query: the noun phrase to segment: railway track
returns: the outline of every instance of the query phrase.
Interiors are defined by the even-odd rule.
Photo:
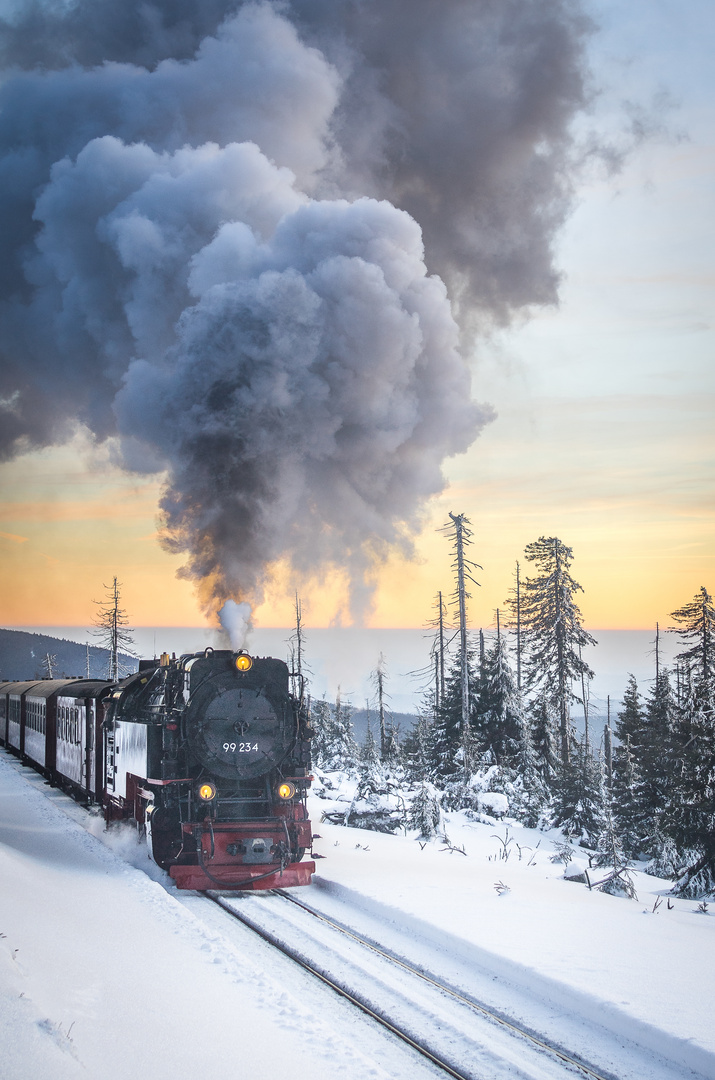
[[[291,895],[276,890],[254,902],[209,892],[206,897],[363,1011],[446,1074],[458,1080],[551,1080],[577,1076],[587,1080],[616,1080],[613,1073],[595,1070],[587,1063],[523,1027],[382,946]]]

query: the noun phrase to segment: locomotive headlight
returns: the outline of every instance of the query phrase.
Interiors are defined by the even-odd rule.
[[[278,794],[281,799],[287,800],[293,797],[296,792],[296,788],[294,784],[285,780],[278,788]]]
[[[253,662],[252,658],[247,652],[239,652],[234,659],[234,663],[237,670],[242,673],[249,671],[251,669]]]
[[[201,800],[207,802],[213,800],[216,796],[217,790],[214,784],[210,782],[203,782],[198,789],[198,795]]]

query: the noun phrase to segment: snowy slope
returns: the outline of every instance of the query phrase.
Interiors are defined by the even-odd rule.
[[[322,989],[314,989],[247,931],[226,934],[216,914],[205,914],[199,897],[178,894],[167,876],[150,864],[130,829],[104,835],[101,824],[0,751],[0,1031],[2,1080],[99,1076],[119,1080],[140,1075],[160,1079],[178,1076],[330,1078],[436,1076],[433,1067],[419,1064]],[[554,849],[548,836],[514,826],[505,850],[505,825],[472,822],[456,814],[447,822],[450,841],[467,852],[449,851],[438,841],[422,847],[412,839],[320,824],[322,860],[314,885],[300,893],[317,907],[339,909],[342,919],[377,924],[387,943],[407,935],[420,955],[439,954],[456,979],[477,973],[499,1007],[535,1026],[550,1023],[560,1038],[585,1051],[600,1029],[616,1036],[631,1064],[617,1075],[628,1075],[639,1046],[663,1056],[666,1075],[715,1077],[715,1035],[712,1031],[714,918],[689,900],[653,906],[668,884],[637,874],[638,902],[599,894],[563,879],[563,866],[549,861]],[[314,797],[311,810],[317,822],[325,803]]]

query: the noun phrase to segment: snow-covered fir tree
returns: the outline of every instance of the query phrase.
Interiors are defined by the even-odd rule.
[[[493,762],[501,766],[514,767],[519,756],[522,729],[521,700],[517,691],[515,678],[510,665],[506,641],[498,623],[497,632],[492,645],[486,650],[480,672],[479,694],[474,729],[479,755],[489,753]]]
[[[312,698],[310,704],[310,721],[313,732],[312,743],[312,758],[319,767],[325,759],[332,722],[330,705],[326,700]]]
[[[565,833],[589,847],[595,846],[604,824],[604,793],[601,763],[593,754],[590,748],[583,739],[575,748],[567,764],[560,766],[561,770],[554,807],[554,824],[560,826]]]
[[[418,714],[417,720],[404,738],[402,744],[402,753],[403,763],[408,780],[412,782],[420,782],[429,778],[430,772],[430,762],[429,741],[432,724],[429,718],[429,714],[422,709]]]
[[[557,751],[558,733],[558,718],[553,706],[545,692],[542,692],[531,700],[527,708],[527,714],[531,729],[531,738],[536,768],[547,791],[551,792],[555,784],[559,764]]]
[[[675,704],[668,670],[660,667],[657,676],[644,704],[642,733],[640,739],[633,747],[635,757],[634,800],[637,817],[636,823],[641,835],[641,851],[652,857],[658,857],[665,839],[664,822],[673,793],[673,783],[675,763],[674,756],[673,730],[675,718]]]
[[[582,626],[582,615],[574,597],[582,588],[569,573],[574,551],[555,537],[541,537],[525,548],[525,558],[536,570],[535,576],[526,578],[521,585],[520,620],[525,645],[524,662],[526,690],[541,691],[559,717],[559,754],[562,765],[567,766],[570,757],[572,740],[570,720],[570,704],[583,699],[573,690],[573,685],[592,678],[594,674],[581,656],[582,649],[597,642]],[[509,605],[513,609],[513,597]]]
[[[685,865],[674,890],[680,894],[698,897],[715,896],[715,660],[713,654],[713,604],[707,591],[703,588],[691,603],[671,614],[680,624],[678,631],[687,647],[677,658],[686,665],[684,683],[675,713],[672,736],[672,779],[663,828],[676,844]]]
[[[594,863],[596,868],[606,870],[605,874],[599,876],[592,884],[600,890],[616,896],[625,896],[637,900],[633,878],[630,873],[628,857],[624,851],[621,839],[610,808],[605,804],[603,811],[600,830],[595,842],[596,852]]]
[[[462,726],[462,668],[459,656],[450,666],[446,675],[444,697],[437,711],[436,719],[429,733],[427,743],[427,754],[430,767],[430,779],[440,787],[464,778],[465,769],[464,750],[464,732]],[[473,653],[468,649],[467,662],[470,691],[470,724],[466,732],[470,734],[476,712],[479,683],[474,670]]]
[[[360,777],[371,777],[380,773],[380,755],[372,730],[371,720],[369,711],[368,710],[367,719],[366,736],[363,744],[359,751],[359,761]]]
[[[539,770],[533,746],[529,720],[523,708],[520,712],[520,728],[519,749],[514,770],[515,775],[510,796],[510,812],[527,827],[536,828],[543,819],[551,798],[548,789]]]
[[[692,683],[696,688],[712,694],[712,688],[715,683],[715,609],[712,598],[705,587],[701,588],[690,603],[671,613],[671,617],[678,625],[670,628],[669,632],[677,633],[681,640],[687,647],[677,655],[677,659],[682,661],[691,674]]]
[[[626,853],[630,857],[637,857],[641,852],[643,840],[648,831],[648,813],[639,801],[638,793],[642,787],[639,763],[644,736],[645,720],[636,678],[630,674],[614,730],[618,742],[613,752],[613,771],[610,795],[610,805],[614,825]]]
[[[421,783],[413,800],[408,815],[408,824],[410,828],[418,830],[419,839],[429,839],[437,834],[441,823],[441,811],[439,799],[439,793],[436,787],[426,780]]]
[[[326,771],[347,771],[356,769],[358,758],[358,749],[354,738],[351,718],[353,709],[351,705],[342,701],[339,687],[333,710],[328,711],[319,752],[316,758],[318,765]]]

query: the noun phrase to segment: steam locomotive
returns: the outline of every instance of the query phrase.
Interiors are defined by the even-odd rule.
[[[311,849],[313,837],[305,800],[310,783],[310,726],[302,700],[291,694],[287,664],[272,658],[252,658],[248,653],[208,649],[200,653],[140,662],[137,673],[117,683],[76,679],[0,684],[0,742],[80,799],[102,804],[106,821],[132,820],[145,829],[151,857],[184,889],[268,889],[309,883],[316,864],[303,856]]]

